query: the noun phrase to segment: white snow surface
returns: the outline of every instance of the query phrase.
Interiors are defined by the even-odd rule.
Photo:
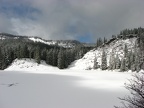
[[[48,41],[38,38],[30,37],[29,39],[35,42],[39,42],[49,45],[56,45],[66,48],[70,48],[74,46],[70,43],[58,42],[54,40]]]
[[[115,105],[121,105],[119,100],[118,97],[123,97],[129,93],[124,87],[124,83],[127,82],[127,79],[130,79],[132,73],[128,72],[116,72],[96,70],[90,70],[92,71],[84,70],[74,70],[72,69],[60,70],[55,67],[49,66],[42,62],[43,63],[38,65],[34,60],[24,59],[20,60],[16,59],[10,67],[3,71],[0,71],[0,108],[111,108]]]
[[[5,37],[0,36],[0,40],[5,40]]]
[[[53,70],[53,69],[58,70],[58,68],[56,67],[51,66],[46,64],[45,61],[41,61],[41,63],[40,64],[36,63],[34,59],[30,59],[24,58],[25,59],[22,59],[18,60],[20,59],[15,59],[11,65],[6,69],[4,70],[17,71],[33,71],[38,72],[42,70],[42,71]]]
[[[29,38],[29,39],[35,42],[39,42],[49,45],[55,45],[57,43],[53,41],[54,42],[47,42],[39,38],[36,38],[33,37]]]
[[[107,55],[107,63],[109,66],[109,61],[111,52],[113,51],[115,56],[118,54],[119,58],[121,59],[123,57],[124,53],[124,46],[127,45],[129,51],[133,50],[131,51],[133,51],[135,43],[137,38],[135,36],[134,38],[126,39],[119,39],[114,41],[102,48],[94,49],[88,52],[80,59],[73,62],[69,67],[70,69],[74,69],[87,70],[93,69],[94,62],[94,58],[96,57],[99,65],[101,65],[101,58],[103,49],[104,49]]]

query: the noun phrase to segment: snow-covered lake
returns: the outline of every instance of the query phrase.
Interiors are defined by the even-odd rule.
[[[123,86],[127,79],[131,78],[131,73],[110,72],[106,71],[105,72],[99,71],[85,71],[65,70],[57,70],[53,71],[44,72],[38,72],[30,71],[32,72],[26,71],[25,72],[19,71],[0,71],[0,108],[113,108],[114,105],[120,105],[120,101],[117,97],[122,97],[126,95],[128,92]]]

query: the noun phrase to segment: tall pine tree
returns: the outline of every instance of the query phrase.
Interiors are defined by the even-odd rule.
[[[102,70],[106,70],[107,68],[107,56],[105,51],[104,49],[102,53],[101,64],[101,68]]]
[[[57,65],[59,69],[64,69],[65,67],[64,54],[64,50],[61,48],[58,54],[58,65]]]
[[[96,56],[95,54],[94,64],[93,69],[98,69],[99,68]]]
[[[40,64],[41,59],[40,56],[40,47],[38,45],[35,50],[35,54],[33,55],[35,55],[35,59],[38,64]]]

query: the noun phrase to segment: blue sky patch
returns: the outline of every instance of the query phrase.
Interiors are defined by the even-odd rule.
[[[90,42],[94,42],[94,40],[92,38],[91,34],[86,34],[83,36],[79,36],[78,39],[80,42],[84,42],[89,43]]]
[[[26,17],[34,19],[33,18],[32,12],[33,13],[35,13],[40,14],[41,12],[41,11],[35,8],[31,7],[30,6],[25,4],[26,5],[20,4],[16,4],[12,3],[12,4],[2,2],[1,4],[0,2],[0,13],[3,13],[9,17]]]

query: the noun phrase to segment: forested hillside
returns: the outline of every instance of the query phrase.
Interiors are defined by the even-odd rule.
[[[97,69],[99,68],[103,70],[113,70],[117,69],[121,71],[128,71],[130,70],[139,72],[142,69],[144,69],[144,28],[136,28],[132,29],[126,29],[120,32],[120,34],[116,35],[112,35],[112,38],[108,40],[106,38],[102,39],[101,38],[97,39],[95,46],[95,47],[88,44],[84,44],[74,40],[63,41],[57,40],[58,41],[46,40],[37,37],[19,36],[3,33],[0,34],[0,69],[4,69],[8,67],[17,57],[19,59],[23,58],[27,58],[34,59],[38,64],[42,60],[46,61],[47,64],[54,66],[56,66],[61,69],[67,68],[69,66],[70,68],[85,69]]]
[[[116,69],[120,71],[129,71],[129,70],[138,72],[142,69],[144,69],[144,28],[136,28],[132,29],[126,29],[120,32],[121,33],[117,35],[113,35],[111,39],[108,40],[104,38],[104,39],[99,38],[97,41],[96,46],[96,48],[95,48],[84,55],[84,57],[74,62],[70,65],[70,68],[75,69],[84,69],[88,70],[93,69],[97,69],[99,68],[103,70],[114,70]]]
[[[25,36],[18,36],[7,34],[1,34],[0,45],[0,69],[2,69],[2,70],[6,68],[17,58],[19,59],[24,58],[36,59],[34,60],[38,63],[40,63],[41,60],[45,60],[47,64],[54,66],[56,66],[60,68],[61,69],[67,68],[70,63],[77,59],[79,59],[88,51],[93,47],[86,47],[80,44],[76,46],[67,48],[61,46],[55,45],[50,45],[40,42],[35,42],[29,39],[29,37]]]

